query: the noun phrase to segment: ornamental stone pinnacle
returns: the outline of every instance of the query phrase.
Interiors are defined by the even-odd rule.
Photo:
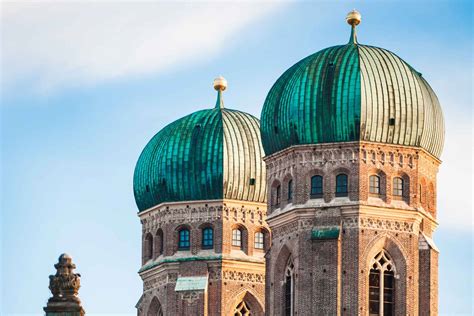
[[[54,266],[57,270],[55,275],[50,275],[49,278],[50,279],[49,288],[53,296],[48,301],[47,305],[44,309],[46,316],[61,316],[65,315],[70,316],[82,316],[86,314],[81,305],[81,302],[78,296],[78,291],[80,287],[80,274],[72,272],[76,267],[69,255],[64,253],[58,258],[58,262]]]

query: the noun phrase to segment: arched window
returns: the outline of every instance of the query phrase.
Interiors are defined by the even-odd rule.
[[[245,301],[241,301],[236,307],[234,311],[234,316],[248,316],[252,315],[250,310]]]
[[[339,197],[348,196],[348,176],[345,174],[338,174],[336,178],[336,197]]]
[[[234,229],[232,232],[232,246],[237,247],[243,248],[242,247],[242,231],[239,229]]]
[[[213,248],[213,230],[211,227],[207,227],[202,230],[202,248],[205,249],[209,249]]]
[[[264,249],[264,233],[262,232],[256,232],[254,236],[254,248],[257,249]]]
[[[388,316],[395,315],[394,309],[395,268],[391,259],[387,253],[383,250],[372,259],[369,277],[369,315]]]
[[[190,233],[189,229],[184,228],[179,231],[179,235],[178,248],[180,250],[189,250],[190,248]]]
[[[277,207],[280,205],[281,197],[281,187],[279,184],[275,189],[275,193],[274,206],[278,206]]]
[[[293,316],[294,314],[294,290],[295,286],[294,281],[294,266],[292,260],[290,259],[287,265],[286,271],[285,271],[284,294],[284,315],[287,316]]]
[[[144,240],[143,254],[143,258],[144,262],[148,261],[148,260],[152,259],[153,253],[153,237],[151,233],[147,233]]]
[[[323,197],[323,177],[318,175],[314,175],[316,176],[311,177],[311,188],[310,197],[313,198],[319,198]]]
[[[393,180],[393,196],[402,197],[403,195],[404,183],[403,179],[399,177],[395,177]]]
[[[156,257],[163,254],[164,250],[164,237],[162,229],[160,227],[157,232],[155,238],[156,238],[155,245],[155,255]]]
[[[380,177],[376,175],[371,175],[369,178],[369,193],[372,194],[379,195],[380,193]]]
[[[147,316],[163,316],[163,313],[161,305],[159,301],[156,297],[154,297],[150,304],[149,308],[148,309]]]
[[[293,195],[293,180],[290,179],[288,182],[288,194],[287,198],[288,201],[292,201]]]

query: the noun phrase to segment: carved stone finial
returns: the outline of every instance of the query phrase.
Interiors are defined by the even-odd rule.
[[[58,258],[58,262],[54,266],[57,270],[55,275],[49,275],[50,280],[49,287],[53,296],[48,301],[47,305],[44,309],[46,316],[63,315],[67,312],[70,316],[83,316],[85,313],[81,305],[81,302],[78,296],[78,291],[80,287],[80,274],[74,273],[73,271],[76,267],[69,255],[64,253]]]

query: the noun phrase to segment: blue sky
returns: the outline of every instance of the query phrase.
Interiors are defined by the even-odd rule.
[[[99,3],[81,2],[1,4],[1,207],[0,314],[5,315],[40,315],[49,295],[48,277],[59,254],[66,251],[72,255],[83,277],[80,295],[88,314],[136,314],[134,306],[141,294],[141,282],[137,273],[140,266],[140,227],[132,190],[133,169],[141,150],[152,136],[168,123],[198,109],[212,107],[215,102],[212,80],[218,75],[224,75],[230,84],[224,96],[226,105],[259,116],[266,94],[274,82],[287,68],[308,55],[329,46],[345,43],[349,38],[350,30],[344,20],[346,13],[355,7],[361,12],[363,21],[358,28],[358,38],[361,43],[384,47],[394,52],[423,74],[437,94],[443,107],[446,123],[446,141],[438,182],[438,209],[440,226],[434,238],[440,250],[440,313],[447,315],[472,315],[472,248],[472,4],[468,1],[358,1],[207,3],[203,2],[129,3],[108,1]]]

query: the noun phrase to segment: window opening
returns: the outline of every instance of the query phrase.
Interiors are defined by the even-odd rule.
[[[213,246],[213,229],[210,227],[206,227],[208,228],[204,228],[202,232],[202,248],[207,249],[212,248]]]
[[[339,197],[348,196],[348,176],[345,174],[338,174],[336,178],[336,197]]]
[[[232,246],[238,247],[242,247],[242,231],[239,229],[234,229],[232,232]]]
[[[397,177],[393,179],[393,195],[395,196],[399,196],[399,197],[403,196],[403,190],[404,182],[402,178]]]
[[[369,178],[369,193],[379,195],[380,193],[380,177],[375,175],[371,175]]]
[[[250,310],[245,301],[241,301],[237,306],[234,311],[234,316],[250,316],[251,314]]]
[[[181,250],[185,250],[190,249],[190,233],[188,229],[183,229],[179,231],[179,241],[178,248]]]
[[[294,267],[293,263],[290,258],[290,260],[285,271],[285,280],[284,289],[285,297],[284,308],[284,312],[285,316],[293,316],[294,314],[294,294],[295,296],[294,289]]]
[[[391,259],[383,249],[372,261],[369,276],[369,315],[372,316],[378,315],[379,316],[390,316],[394,315],[394,306],[395,272],[395,268]]]
[[[321,198],[323,195],[323,180],[322,176],[316,175],[311,178],[311,190],[310,197],[313,198]]]
[[[288,185],[288,201],[292,201],[293,193],[293,180],[289,180]]]
[[[259,249],[264,249],[264,233],[262,232],[256,232],[254,238],[255,239],[254,244],[254,248]]]

